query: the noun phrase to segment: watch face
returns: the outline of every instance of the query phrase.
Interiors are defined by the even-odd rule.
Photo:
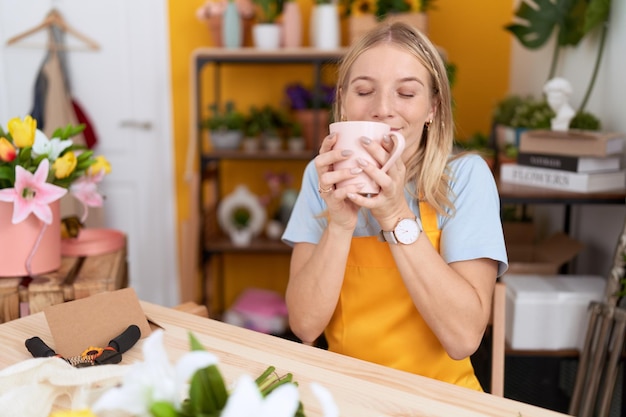
[[[405,244],[409,244],[414,243],[417,239],[419,235],[420,231],[417,221],[413,219],[402,219],[398,224],[394,230],[395,238],[401,243]]]

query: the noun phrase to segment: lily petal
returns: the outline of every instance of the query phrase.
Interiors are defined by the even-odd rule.
[[[224,409],[222,410],[221,417],[242,417],[253,416],[257,413],[261,406],[263,399],[258,387],[250,375],[242,375],[238,380],[233,391],[230,395]]]
[[[45,158],[33,174],[20,166],[16,166],[16,176],[14,189],[8,189],[13,191],[13,196],[14,208],[12,221],[14,225],[27,218],[30,213],[32,213],[47,224],[51,224],[52,220],[52,213],[49,204],[59,199],[67,193],[67,189],[51,184],[46,182],[49,169],[49,163]],[[5,192],[4,198],[11,198],[6,196],[9,192]]]
[[[313,393],[322,407],[324,417],[339,417],[339,410],[330,392],[324,387],[317,383],[313,382],[309,385]]]
[[[261,415],[265,417],[292,417],[297,410],[299,403],[299,394],[297,386],[291,383],[287,383],[273,390],[267,397],[263,403],[261,410]]]
[[[101,207],[104,201],[102,195],[98,193],[97,185],[103,178],[105,174],[103,170],[92,176],[84,176],[75,181],[70,187],[70,193],[86,206],[91,207]]]
[[[73,143],[71,139],[63,140],[56,138],[49,139],[42,130],[36,130],[35,135],[34,143],[32,147],[32,151],[34,158],[42,155],[46,155],[48,160],[52,162],[56,160],[64,150],[73,145]]]

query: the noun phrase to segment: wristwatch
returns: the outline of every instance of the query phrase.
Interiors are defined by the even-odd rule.
[[[422,230],[422,225],[419,218],[415,217],[416,218],[406,218],[400,219],[395,227],[392,231],[381,231],[382,240],[392,244],[397,244],[399,243],[407,245],[416,242]]]

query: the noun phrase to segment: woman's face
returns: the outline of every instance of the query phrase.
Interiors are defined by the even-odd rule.
[[[405,155],[410,155],[418,148],[425,122],[435,117],[431,97],[430,75],[424,66],[411,54],[389,44],[382,44],[365,52],[354,62],[349,75],[346,91],[342,91],[342,114],[349,120],[379,121],[387,124],[395,131],[402,133],[406,140]]]

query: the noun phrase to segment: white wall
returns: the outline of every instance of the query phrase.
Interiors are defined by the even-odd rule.
[[[604,130],[626,132],[626,80],[624,75],[626,66],[626,2],[622,0],[613,0],[608,36],[600,69],[593,92],[585,109],[600,117]],[[622,232],[626,215],[626,208],[622,205],[586,205],[573,208],[571,235],[585,244],[585,250],[575,259],[573,271],[579,274],[597,274],[606,276],[612,264],[614,253],[618,238]],[[546,82],[552,57],[553,42],[538,51],[525,50],[512,36],[513,48],[510,81],[510,93],[530,94],[540,98],[542,86]],[[576,49],[569,48],[561,53],[561,60],[557,74],[566,78],[572,83],[574,90],[571,102],[575,108],[581,103],[592,73],[598,47],[599,31],[585,39]],[[540,231],[544,235],[560,229],[563,222],[563,211],[561,206],[535,206],[534,211]]]

